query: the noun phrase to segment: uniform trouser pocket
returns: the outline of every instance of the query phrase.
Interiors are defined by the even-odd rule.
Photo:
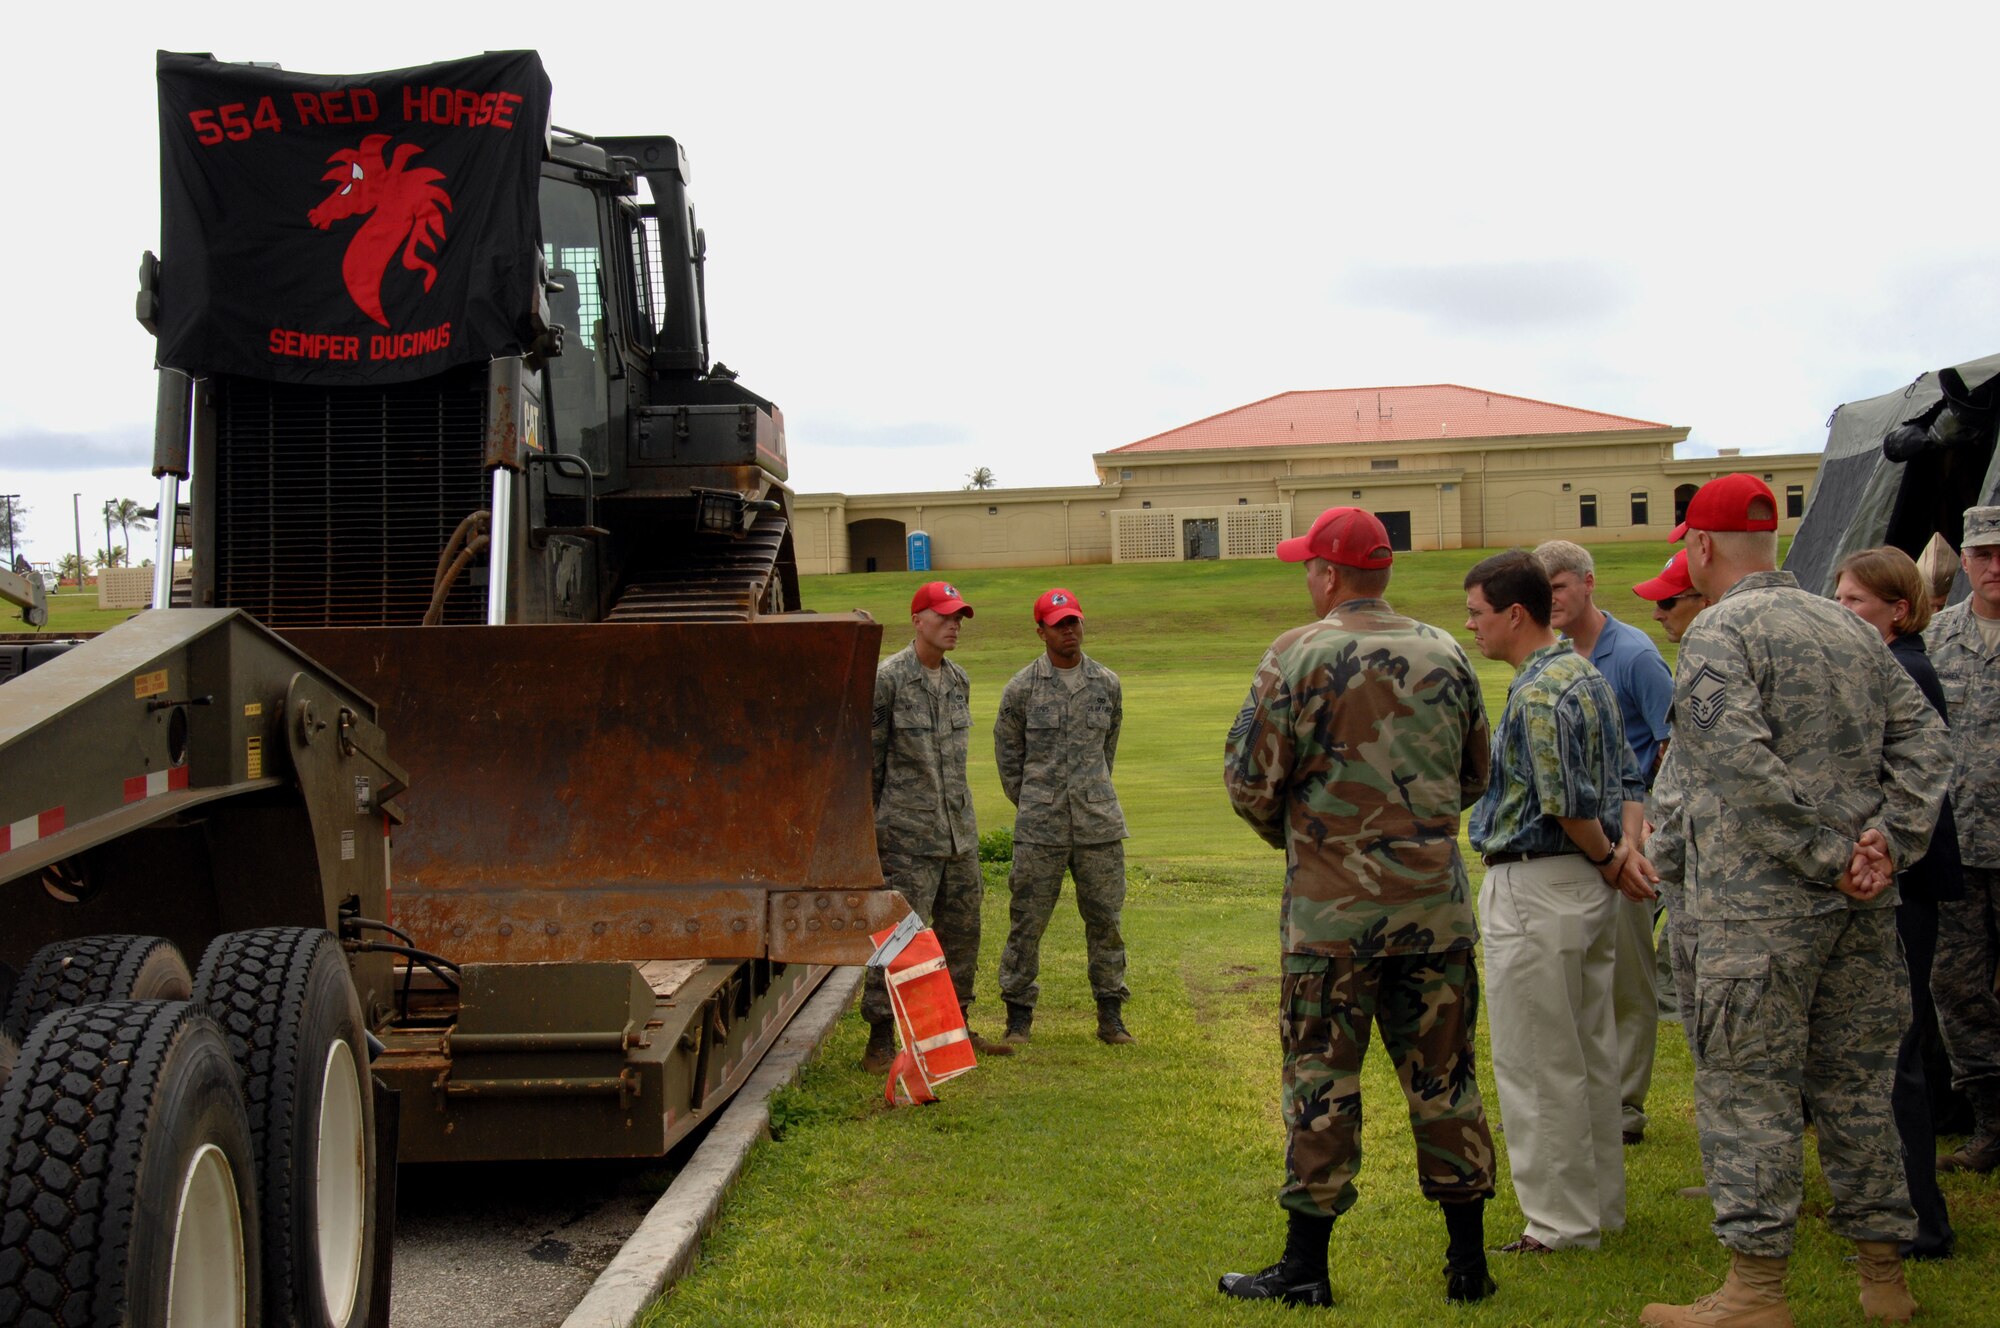
[[[1696,965],[1696,1053],[1700,1064],[1726,1070],[1746,1069],[1764,1061],[1768,1050],[1767,1010],[1771,963],[1770,954],[1705,955]]]

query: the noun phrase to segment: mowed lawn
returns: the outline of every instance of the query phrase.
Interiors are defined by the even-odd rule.
[[[65,587],[50,594],[48,600],[50,620],[38,633],[53,638],[76,634],[102,632],[133,616],[135,609],[98,609],[96,589],[92,585],[80,590]],[[22,621],[19,610],[10,605],[0,603],[0,633],[26,633],[35,632]]]
[[[759,1146],[696,1270],[653,1309],[649,1324],[1105,1323],[1142,1324],[1290,1322],[1281,1309],[1226,1302],[1213,1288],[1218,1273],[1261,1268],[1281,1251],[1284,1220],[1272,1197],[1283,1170],[1275,1010],[1280,860],[1230,814],[1219,783],[1222,741],[1269,639],[1311,616],[1300,568],[1265,562],[947,572],[977,611],[954,656],[973,678],[972,778],[982,829],[1012,824],[991,763],[991,724],[1004,682],[1040,650],[1029,617],[1035,595],[1055,584],[1074,590],[1087,613],[1086,651],[1122,675],[1126,710],[1116,778],[1131,830],[1126,917],[1135,1046],[1107,1049],[1096,1042],[1079,924],[1067,891],[1043,947],[1043,994],[1031,1045],[945,1086],[935,1107],[885,1109],[879,1079],[857,1069],[865,1028],[850,1012],[815,1066],[774,1104],[776,1138]],[[1709,1207],[1673,1193],[1699,1180],[1687,1051],[1675,1024],[1662,1024],[1647,1141],[1627,1151],[1629,1226],[1597,1252],[1494,1261],[1501,1293],[1478,1307],[1450,1307],[1442,1298],[1443,1223],[1416,1191],[1413,1153],[1397,1083],[1378,1046],[1368,1062],[1361,1200],[1334,1231],[1335,1315],[1360,1324],[1633,1324],[1647,1300],[1684,1300],[1713,1288],[1727,1263],[1708,1230]],[[1947,1177],[1961,1256],[1947,1265],[1911,1265],[1927,1323],[1992,1323],[1990,1290],[2000,1269],[2000,1185],[1988,1178]],[[1801,1325],[1859,1322],[1851,1266],[1821,1221],[1828,1195],[1809,1157],[1809,1186],[1791,1292]],[[1464,636],[1461,578],[1477,551],[1403,555],[1389,596],[1399,609]],[[907,603],[921,573],[808,579],[808,608],[866,608],[886,625],[885,654],[907,642]],[[1599,548],[1599,603],[1658,635],[1629,586],[1657,572],[1668,545]],[[994,1036],[1004,1017],[993,972],[1008,922],[1004,867],[989,870],[975,1026]],[[1489,1244],[1510,1240],[1522,1223],[1503,1164],[1499,1197],[1488,1209]],[[1503,705],[1508,669],[1476,658],[1490,712]],[[1490,1072],[1482,1063],[1481,1086],[1498,1125]]]

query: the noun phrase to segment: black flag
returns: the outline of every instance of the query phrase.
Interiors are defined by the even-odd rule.
[[[353,77],[298,74],[167,52],[158,53],[163,223],[158,362],[195,374],[217,372],[316,384],[356,384],[406,380],[525,349],[540,237],[537,183],[549,125],[549,83],[536,53],[516,51]]]

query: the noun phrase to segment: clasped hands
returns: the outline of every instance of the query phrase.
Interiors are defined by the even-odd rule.
[[[1635,902],[1649,901],[1657,897],[1655,886],[1660,878],[1650,861],[1630,836],[1613,846],[1612,860],[1597,867],[1607,885],[1617,890],[1626,898]]]
[[[1871,827],[1860,836],[1849,864],[1836,883],[1837,889],[1855,899],[1864,902],[1875,899],[1894,882],[1895,872],[1886,837],[1880,829]]]

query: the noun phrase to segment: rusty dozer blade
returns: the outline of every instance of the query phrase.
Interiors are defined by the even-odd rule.
[[[909,911],[900,896],[883,888],[873,831],[869,727],[881,627],[855,614],[768,618],[745,624],[610,624],[292,629],[282,634],[379,705],[379,722],[409,773],[408,820],[394,835],[394,913],[421,945],[461,963],[766,957],[785,962],[862,964],[872,949],[869,937]]]

